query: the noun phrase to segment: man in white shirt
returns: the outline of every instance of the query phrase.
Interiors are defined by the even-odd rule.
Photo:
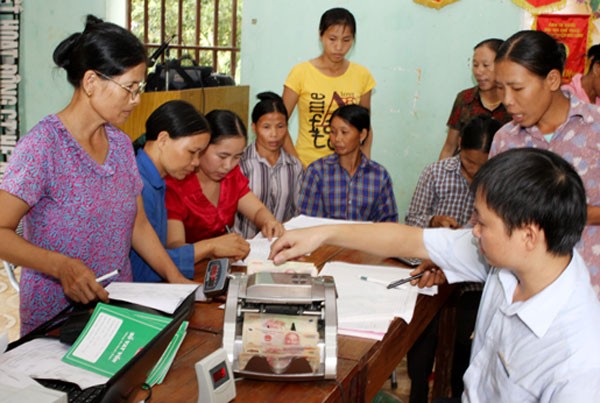
[[[423,229],[388,223],[356,226],[328,226],[288,232],[272,246],[272,256],[276,263],[307,253],[325,243],[366,251],[383,256],[399,256],[410,255],[433,260],[443,271],[429,270],[419,281],[419,286],[462,281],[485,281],[476,327],[470,365],[464,377],[465,389],[462,399],[466,402],[585,402],[600,401],[600,304],[592,288],[587,267],[573,247],[579,240],[586,221],[586,197],[581,179],[569,164],[554,153],[538,149],[512,149],[493,158],[481,168],[472,185],[476,193],[475,208],[478,220],[472,230]]]

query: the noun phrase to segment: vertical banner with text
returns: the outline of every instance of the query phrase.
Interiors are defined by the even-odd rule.
[[[536,16],[534,25],[535,29],[547,33],[566,46],[567,53],[567,57],[563,73],[563,81],[567,84],[576,73],[584,73],[585,66],[586,54],[590,37],[590,15],[546,14]]]
[[[21,80],[19,71],[20,18],[23,0],[1,0],[0,5],[0,153],[0,184],[1,182],[9,159],[19,137],[18,89],[18,85]]]

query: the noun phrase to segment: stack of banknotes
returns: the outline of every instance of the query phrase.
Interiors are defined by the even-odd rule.
[[[242,334],[242,351],[238,356],[239,368],[245,368],[249,360],[255,356],[261,356],[266,358],[274,373],[279,374],[284,372],[289,365],[293,358],[305,358],[315,373],[318,369],[320,362],[320,352],[318,346],[319,337],[316,318],[292,315],[253,313],[245,313]]]

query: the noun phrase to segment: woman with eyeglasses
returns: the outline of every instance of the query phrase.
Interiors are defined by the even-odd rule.
[[[123,123],[140,101],[146,69],[146,53],[143,45],[134,35],[118,26],[88,15],[84,32],[72,34],[58,45],[53,54],[54,63],[66,70],[68,81],[75,87],[71,100],[63,110],[45,117],[21,140],[15,149],[0,186],[0,258],[22,266],[20,301],[21,335],[26,334],[56,315],[72,303],[87,303],[97,300],[108,301],[108,293],[103,287],[110,281],[133,281],[129,253],[132,246],[167,282],[188,282],[169,258],[145,215],[141,196],[142,184],[129,138],[115,126]],[[97,282],[96,278],[116,270],[120,271],[108,281]],[[15,229],[22,218],[24,223],[24,237],[17,236]]]

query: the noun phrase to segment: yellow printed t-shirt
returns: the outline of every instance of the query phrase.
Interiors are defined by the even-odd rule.
[[[284,85],[298,94],[298,112],[299,128],[296,146],[300,159],[305,166],[322,157],[331,154],[333,150],[329,143],[329,121],[332,113],[340,106],[348,104],[359,104],[361,96],[369,92],[375,87],[376,83],[369,70],[362,66],[351,62],[346,72],[339,77],[331,77],[324,75],[308,61],[296,65],[290,72]]]

